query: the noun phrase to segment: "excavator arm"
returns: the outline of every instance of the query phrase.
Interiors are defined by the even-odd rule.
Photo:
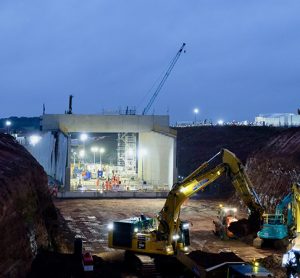
[[[158,234],[161,239],[167,240],[170,245],[173,239],[173,235],[177,233],[180,223],[179,219],[181,206],[189,197],[203,189],[223,175],[228,174],[237,193],[251,212],[252,218],[260,220],[263,213],[263,209],[248,177],[241,162],[233,153],[226,149],[223,149],[208,161],[204,163],[180,183],[174,185],[167,198],[164,206],[158,216],[159,223]],[[210,170],[209,169],[216,158],[221,156],[222,162]]]
[[[109,243],[109,247],[128,250],[135,252],[147,254],[151,254],[172,255],[178,251],[186,251],[189,241],[188,223],[180,220],[180,212],[182,204],[190,197],[206,187],[225,174],[229,176],[236,191],[245,204],[250,209],[253,219],[259,222],[264,211],[255,193],[252,188],[252,185],[244,170],[243,166],[239,159],[232,153],[226,149],[223,149],[209,160],[205,162],[181,182],[174,185],[169,193],[162,209],[155,218],[148,218],[144,216],[115,221],[109,225],[109,233],[108,237]],[[220,161],[216,160],[221,157]]]

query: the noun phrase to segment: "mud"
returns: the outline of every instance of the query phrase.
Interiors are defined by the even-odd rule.
[[[164,199],[144,199],[140,200],[132,199],[124,200],[61,200],[55,201],[56,208],[59,208],[61,213],[66,220],[69,229],[76,234],[82,237],[85,250],[88,250],[101,257],[104,252],[115,251],[107,247],[107,233],[108,235],[107,225],[112,221],[127,218],[133,216],[139,216],[142,212],[147,216],[152,217],[156,215],[161,209],[164,203]],[[263,258],[277,252],[271,249],[256,249],[252,246],[238,240],[233,240],[223,241],[216,237],[213,232],[214,226],[212,221],[216,219],[218,207],[220,201],[202,200],[190,200],[182,206],[181,219],[191,222],[190,233],[191,242],[190,251],[200,250],[201,251],[207,251],[216,253],[224,251],[228,252],[233,252],[245,261],[251,261],[255,258]],[[242,218],[246,217],[245,213],[240,213],[239,217]],[[68,233],[63,236],[70,237]]]
[[[145,199],[141,200],[131,199],[125,200],[56,200],[55,204],[66,221],[66,225],[61,227],[61,237],[69,241],[73,241],[75,233],[83,238],[83,250],[92,252],[94,260],[94,272],[88,274],[83,272],[81,262],[70,253],[66,254],[44,251],[40,252],[37,257],[32,266],[32,270],[29,277],[139,277],[139,274],[134,271],[125,259],[125,252],[122,250],[115,250],[107,247],[107,224],[114,220],[123,219],[143,213],[147,216],[153,217],[162,207],[164,203],[164,199]],[[191,239],[190,254],[201,266],[208,267],[213,264],[226,260],[232,260],[236,261],[240,260],[251,262],[255,259],[260,259],[261,264],[275,272],[277,277],[285,277],[280,275],[285,271],[280,268],[279,260],[270,263],[268,258],[275,255],[281,257],[280,253],[270,249],[268,250],[257,249],[238,240],[232,240],[222,241],[213,234],[213,224],[212,220],[216,219],[218,209],[219,201],[190,200],[182,206],[181,218],[190,222]],[[185,277],[186,273],[183,267],[178,261],[164,263],[155,261],[158,265],[159,277]],[[243,218],[246,216],[242,211],[239,216]]]

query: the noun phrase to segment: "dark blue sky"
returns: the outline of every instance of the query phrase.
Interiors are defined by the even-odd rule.
[[[33,116],[40,115],[42,111],[42,104],[46,103],[46,113],[62,113],[67,109],[69,93],[75,95],[73,109],[74,113],[100,113],[102,109],[113,110],[120,107],[135,106],[141,113],[151,95],[145,96],[153,84],[164,71],[183,42],[187,42],[186,53],[182,55],[153,106],[155,113],[164,114],[169,110],[171,121],[193,120],[193,107],[201,109],[198,118],[237,120],[252,119],[259,113],[284,112],[295,112],[300,105],[300,1],[254,0],[249,1],[233,0],[208,1],[204,0],[177,1],[173,0],[117,0],[90,0],[86,1],[70,0],[59,0],[43,1],[37,0],[21,1],[1,0],[0,5],[0,117],[15,116]]]

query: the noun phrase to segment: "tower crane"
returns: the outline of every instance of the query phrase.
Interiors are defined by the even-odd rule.
[[[157,96],[164,85],[168,77],[173,69],[181,54],[186,44],[184,42],[181,47],[174,57],[171,61],[170,65],[167,70],[159,84],[151,98],[147,105],[144,109],[142,113],[142,115],[146,115],[150,109]]]

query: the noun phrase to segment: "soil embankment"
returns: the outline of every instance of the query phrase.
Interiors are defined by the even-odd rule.
[[[262,148],[273,136],[279,136],[285,129],[281,128],[263,127],[239,126],[205,126],[201,127],[197,127],[177,128],[177,160],[178,176],[186,176],[188,175],[205,161],[206,161],[219,152],[221,148],[226,148],[235,153],[240,160],[245,164],[249,156],[258,149]],[[202,192],[198,197],[212,195],[212,197],[226,197],[231,195],[233,188],[228,180],[221,178],[212,185],[206,188],[205,192]]]
[[[0,233],[1,237],[0,244],[0,277],[25,277],[30,269],[33,260],[40,249],[65,249],[62,239],[60,242],[57,229],[60,225],[58,220],[60,219],[52,202],[47,185],[47,177],[43,169],[27,150],[17,143],[11,135],[0,134]]]
[[[290,191],[292,183],[300,182],[300,128],[290,128],[271,138],[264,146],[260,148],[248,157],[246,166],[247,172],[264,206],[269,209],[273,209],[280,200]]]

